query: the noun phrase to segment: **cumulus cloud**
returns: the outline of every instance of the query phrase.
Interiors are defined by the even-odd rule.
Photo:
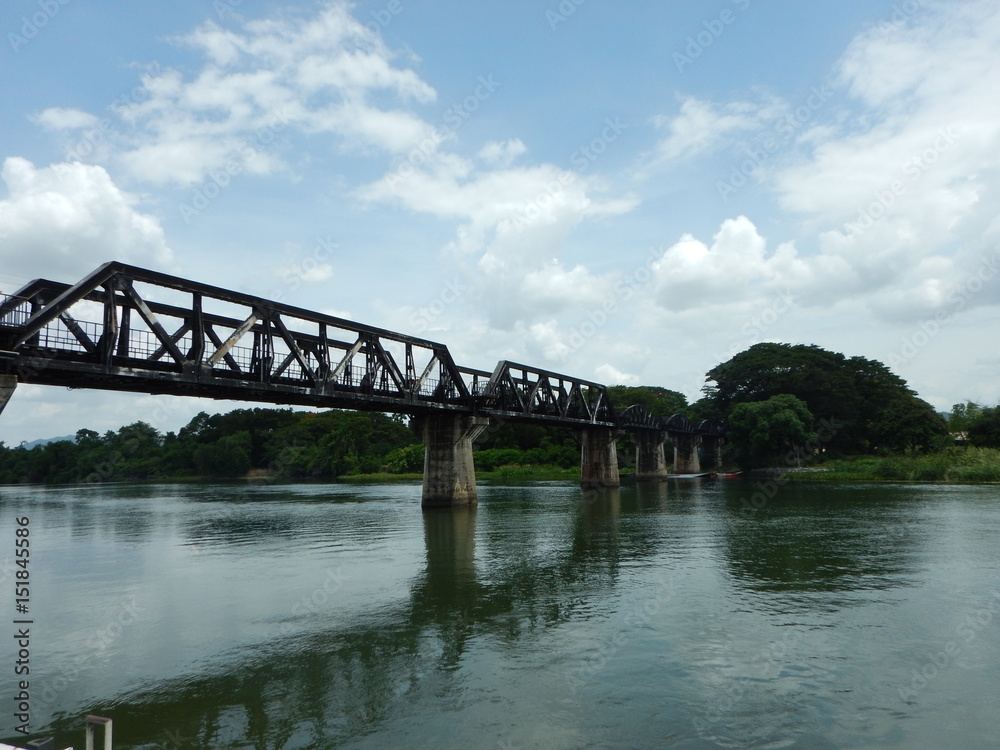
[[[781,244],[772,252],[768,252],[766,241],[746,216],[724,221],[711,246],[686,234],[651,264],[657,300],[662,307],[673,312],[680,312],[688,309],[737,304],[782,290],[792,288],[798,290],[810,285],[814,271],[800,256],[792,243]]]
[[[762,103],[739,101],[717,104],[693,97],[687,97],[682,101],[679,114],[675,116],[658,115],[652,119],[656,128],[667,130],[667,136],[658,143],[654,152],[654,160],[667,161],[694,156],[715,148],[738,133],[755,130],[764,122],[771,121],[787,108],[778,100],[771,98]]]
[[[819,231],[820,256],[830,264],[836,259],[854,272],[853,285],[847,272],[838,276],[843,294],[870,294],[872,307],[887,317],[899,319],[939,309],[950,293],[996,246],[988,228],[996,221],[996,200],[1000,192],[1000,102],[995,95],[1000,78],[994,55],[1000,40],[1000,7],[988,1],[924,6],[908,25],[887,30],[876,28],[856,37],[838,64],[838,81],[853,100],[854,109],[837,130],[794,164],[776,172],[774,185],[782,206],[799,215]],[[985,295],[976,298],[979,305],[991,299]]]
[[[219,171],[271,174],[285,167],[278,144],[292,133],[334,135],[341,149],[399,154],[432,137],[435,129],[406,107],[433,101],[437,93],[412,70],[394,65],[395,54],[351,15],[347,2],[326,2],[316,15],[307,18],[287,17],[246,22],[238,29],[227,29],[211,21],[174,42],[202,54],[206,63],[191,76],[170,68],[152,70],[142,77],[142,94],[114,108],[112,128],[106,133],[122,166],[135,178],[158,184],[192,185]],[[51,128],[83,127],[94,122],[92,115],[72,110],[49,109],[37,118]],[[395,107],[385,104],[393,98],[399,103]]]
[[[477,158],[488,165],[507,167],[518,157],[527,152],[527,146],[519,139],[510,139],[503,142],[490,142],[479,151]]]
[[[57,108],[48,108],[37,115],[34,119],[44,128],[57,131],[81,129],[96,126],[100,120],[95,116],[77,109]]]
[[[525,167],[482,169],[474,161],[442,152],[406,174],[395,171],[359,190],[359,197],[370,202],[395,202],[411,210],[461,221],[455,237],[443,250],[455,263],[463,264],[475,288],[492,325],[507,331],[523,320],[530,324],[557,312],[593,305],[610,294],[612,280],[577,263],[567,268],[559,259],[571,231],[586,220],[626,213],[637,205],[634,196],[605,197],[600,181],[548,164]]]
[[[7,188],[7,197],[0,200],[0,261],[5,272],[24,278],[48,277],[73,282],[105,261],[116,260],[163,269],[171,265],[173,256],[157,218],[136,211],[136,200],[118,187],[103,167],[76,163],[62,163],[39,169],[26,159],[11,156],[5,160],[1,176]]]
[[[602,364],[596,368],[595,372],[600,381],[608,385],[627,385],[632,386],[641,384],[639,376],[622,372],[610,364]]]
[[[1000,79],[994,52],[1000,44],[1000,7],[989,1],[977,0],[962,3],[924,4],[903,24],[876,26],[856,36],[839,61],[829,84],[814,89],[808,104],[795,108],[776,97],[716,103],[687,98],[676,116],[658,118],[655,123],[669,132],[656,151],[661,161],[709,154],[745,142],[760,143],[769,136],[773,144],[761,163],[748,165],[749,177],[763,184],[798,224],[799,246],[781,242],[770,252],[748,217],[726,221],[711,245],[685,235],[657,263],[657,302],[672,313],[704,305],[738,304],[780,289],[792,290],[804,305],[856,304],[897,323],[938,312],[982,262],[997,251],[997,202],[1000,198],[1000,100],[995,95]],[[996,303],[998,294],[987,291],[968,301],[968,307]]]

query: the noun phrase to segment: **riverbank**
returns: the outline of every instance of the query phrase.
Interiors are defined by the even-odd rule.
[[[1000,482],[1000,450],[995,449],[968,447],[953,447],[937,453],[917,456],[862,457],[837,460],[811,466],[807,470],[783,472],[782,477],[794,481],[900,481],[921,482],[980,483]]]

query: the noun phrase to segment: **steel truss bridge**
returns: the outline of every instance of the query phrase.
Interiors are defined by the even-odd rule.
[[[678,414],[665,421],[638,405],[617,411],[605,385],[507,361],[500,361],[492,372],[457,365],[445,345],[230,290],[116,262],[109,261],[74,285],[37,278],[10,296],[0,295],[0,377],[6,378],[2,408],[17,382],[306,406],[400,413],[414,416],[459,415],[503,421],[528,421],[572,428],[599,428],[668,434],[682,438],[721,436],[719,425],[694,425]]]

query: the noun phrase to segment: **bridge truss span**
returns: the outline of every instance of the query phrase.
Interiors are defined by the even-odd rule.
[[[583,485],[599,487],[618,486],[619,478],[615,443],[624,430],[632,433],[650,477],[667,476],[662,442],[671,434],[683,448],[689,464],[696,465],[698,447],[708,439],[717,451],[722,428],[705,422],[697,427],[679,414],[665,420],[638,405],[617,412],[606,385],[504,360],[492,372],[458,366],[445,345],[259,297],[116,262],[106,263],[74,285],[38,278],[11,296],[0,295],[0,412],[21,383],[408,414],[425,445],[424,506],[475,503],[472,443],[491,421],[527,421],[576,429],[581,443]]]
[[[566,426],[592,426],[615,427],[617,423],[614,409],[606,386],[537,368],[501,360],[492,374],[481,399],[482,408],[490,414],[502,418],[549,422]]]
[[[106,263],[76,285],[36,279],[0,304],[0,366],[23,382],[300,405],[411,413],[446,410],[469,411],[476,388],[481,390],[488,374],[459,368],[444,345],[216,287],[118,263]]]

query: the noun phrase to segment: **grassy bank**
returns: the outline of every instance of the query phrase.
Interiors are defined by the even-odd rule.
[[[922,482],[929,481],[965,483],[1000,482],[1000,450],[984,448],[964,447],[954,447],[935,454],[915,456],[868,457],[831,461],[814,467],[814,471],[785,474],[790,480],[861,481],[905,481]]]
[[[490,471],[476,471],[477,480],[489,480],[505,482],[570,480],[578,480],[580,476],[580,467],[562,468],[557,466],[535,465],[505,465]]]
[[[573,480],[579,479],[580,471],[578,467],[566,468],[544,465],[505,465],[489,471],[476,470],[476,481],[492,481],[509,482],[532,481]],[[381,473],[342,475],[335,481],[346,483],[382,483],[422,481],[422,473]]]

